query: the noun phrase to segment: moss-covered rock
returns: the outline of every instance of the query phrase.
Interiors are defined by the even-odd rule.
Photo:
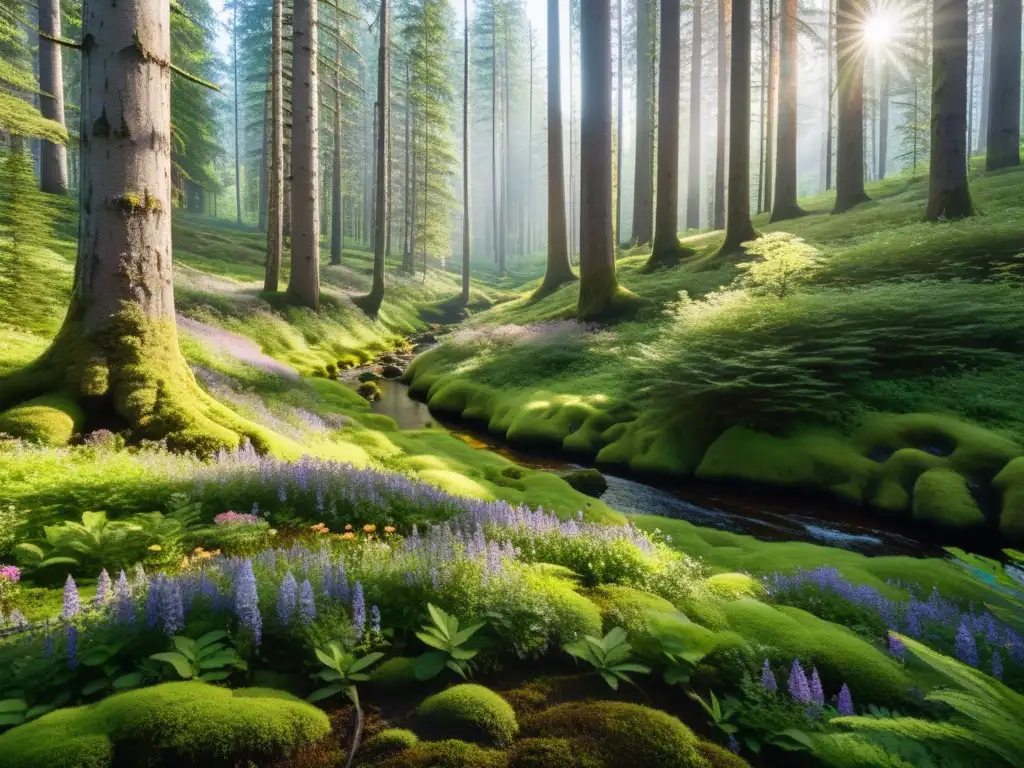
[[[741,757],[718,745],[710,742],[703,741],[698,744],[698,751],[707,761],[712,768],[749,768],[749,763]]]
[[[609,767],[624,768],[707,768],[708,763],[698,750],[698,739],[682,722],[662,711],[638,705],[621,702],[603,701],[599,702],[563,704],[528,718],[523,725],[524,734],[535,737],[573,740],[578,754]]]
[[[601,609],[603,631],[607,632],[614,627],[623,627],[632,635],[644,633],[647,628],[647,612],[654,611],[670,615],[681,615],[672,603],[662,597],[633,588],[619,585],[604,585],[593,590],[592,597]]]
[[[410,748],[420,742],[418,736],[410,730],[390,728],[381,731],[368,739],[362,744],[359,754],[360,762],[372,761],[396,755]]]
[[[357,387],[356,392],[367,401],[372,402],[379,400],[381,396],[381,390],[379,385],[374,381],[367,381],[362,383]]]
[[[914,486],[913,503],[913,515],[915,519],[925,521],[949,529],[961,529],[977,527],[984,524],[984,515],[972,495],[966,480],[961,474],[949,469],[930,469],[921,475]]]
[[[591,497],[598,498],[606,492],[608,488],[608,482],[601,473],[595,469],[582,469],[567,473],[563,476],[567,483],[576,490]]]
[[[578,746],[573,740],[561,738],[532,738],[518,741],[509,754],[509,768],[606,768],[604,761],[581,753]]]
[[[712,575],[705,581],[705,585],[712,594],[724,600],[730,600],[748,597],[757,598],[764,594],[764,585],[748,574],[731,572]]]
[[[255,691],[237,692],[196,682],[170,683],[112,696],[92,705],[60,710],[0,735],[0,754],[5,768],[111,768],[142,768],[156,763],[174,765],[235,766],[238,762],[271,760],[290,755],[297,749],[331,733],[327,716],[317,708],[287,695],[254,695]]]
[[[1000,530],[1009,542],[1024,542],[1024,457],[1019,457],[1009,462],[994,479],[993,484],[1000,494],[1001,499],[1000,522]]]
[[[53,393],[30,400],[0,414],[0,433],[48,446],[59,446],[66,445],[74,434],[80,431],[85,421],[85,414],[79,405],[70,397],[62,393]]]
[[[414,719],[418,731],[430,739],[458,739],[489,746],[509,745],[518,732],[519,728],[515,713],[510,705],[498,694],[485,687],[474,684],[461,684],[425,699],[414,712]]]
[[[507,768],[507,757],[503,751],[483,748],[474,744],[451,739],[433,742],[420,742],[400,753],[383,759],[358,763],[373,768]]]

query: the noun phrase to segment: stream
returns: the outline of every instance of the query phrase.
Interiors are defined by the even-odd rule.
[[[919,531],[911,532],[860,510],[818,497],[811,499],[790,492],[727,488],[690,479],[678,481],[631,477],[602,470],[609,488],[600,498],[610,507],[626,514],[641,513],[685,520],[698,526],[751,535],[766,541],[803,541],[877,555],[945,556],[942,546]],[[527,468],[562,473],[587,466],[554,454],[520,450],[475,424],[433,414],[425,403],[410,396],[408,387],[396,380],[382,379],[377,382],[381,392],[380,399],[371,403],[372,412],[391,417],[401,430],[441,428],[475,448],[497,453]]]

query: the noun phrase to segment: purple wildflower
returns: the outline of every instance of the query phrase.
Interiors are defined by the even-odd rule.
[[[63,597],[62,618],[66,620],[74,617],[79,614],[81,609],[78,591],[74,580],[69,573],[65,583]]]
[[[0,580],[11,582],[18,582],[21,577],[21,571],[19,567],[11,565],[0,565]]]
[[[134,568],[130,586],[132,590],[133,595],[137,597],[142,595],[149,586],[149,579],[141,563],[138,563]]]
[[[78,647],[78,630],[75,625],[71,624],[67,628],[67,665],[69,669],[75,669],[78,665],[77,653]]]
[[[766,657],[763,663],[761,677],[761,684],[764,689],[772,693],[776,692],[778,688],[776,680]]]
[[[299,588],[299,594],[298,599],[300,620],[303,626],[308,626],[315,621],[317,614],[314,593],[311,583],[306,578]]]
[[[958,659],[967,664],[973,667],[977,667],[979,662],[979,658],[974,636],[968,627],[966,622],[962,619],[957,632],[955,642],[955,654]]]
[[[788,690],[794,701],[801,704],[808,704],[812,702],[811,693],[806,675],[798,659],[794,659],[788,682]]]
[[[297,605],[297,596],[298,588],[296,580],[289,570],[286,574],[279,587],[277,603],[277,615],[282,624],[286,625],[290,623],[294,615]]]
[[[149,584],[146,600],[145,608],[146,626],[150,629],[154,629],[160,621],[160,603],[161,583],[159,579],[154,579]]]
[[[379,636],[381,632],[381,618],[380,611],[377,605],[373,605],[370,610],[370,631],[372,636]]]
[[[246,558],[240,565],[236,580],[234,600],[234,608],[241,625],[252,632],[255,645],[259,646],[262,635],[262,618],[260,613],[256,580],[251,559]]]
[[[905,645],[901,639],[893,633],[888,633],[888,650],[891,656],[899,661],[903,661],[904,659],[906,649]]]
[[[135,618],[135,606],[125,571],[121,570],[113,589],[115,604],[115,613],[116,621],[120,624],[134,624]]]
[[[730,734],[727,743],[727,747],[732,753],[736,754],[740,754],[740,746],[737,740],[733,734]]]
[[[22,612],[18,609],[14,609],[8,618],[8,622],[13,628],[20,629],[24,628],[28,626],[28,621]]]
[[[852,699],[848,686],[844,683],[841,688],[838,696],[837,711],[840,716],[853,716],[855,713],[853,706]]]
[[[365,632],[366,618],[366,608],[363,590],[361,582],[357,581],[354,586],[352,600],[352,623],[355,633],[357,642],[362,640]]]
[[[816,667],[812,667],[812,674],[809,686],[810,695],[813,703],[820,705],[824,704],[824,693],[818,671]]]
[[[184,606],[180,586],[175,579],[164,578],[160,591],[159,610],[164,632],[170,637],[184,629]]]
[[[1003,665],[1001,655],[998,651],[994,651],[991,660],[991,675],[996,679],[1002,681],[1003,677]]]
[[[98,577],[94,602],[96,606],[101,606],[110,600],[111,596],[111,579],[106,569],[103,569]]]
[[[54,653],[54,642],[53,637],[50,633],[44,636],[43,649],[44,658],[52,658]]]

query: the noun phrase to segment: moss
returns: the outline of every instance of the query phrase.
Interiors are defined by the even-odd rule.
[[[409,730],[392,728],[383,730],[366,740],[362,745],[359,753],[360,761],[374,760],[395,755],[416,745],[419,741],[418,735]]]
[[[417,684],[414,668],[414,659],[407,657],[393,657],[386,660],[374,668],[370,674],[372,684],[384,688],[401,688]]]
[[[584,494],[592,497],[599,498],[608,488],[608,484],[603,475],[597,469],[584,469],[567,473],[563,476],[567,483],[576,490]]]
[[[705,582],[705,586],[716,596],[725,600],[731,600],[748,597],[757,598],[763,595],[764,587],[761,582],[754,579],[748,574],[732,572],[712,575]]]
[[[581,753],[576,743],[569,739],[557,738],[524,739],[516,743],[509,754],[509,768],[606,768],[606,764],[601,760]]]
[[[914,485],[920,476],[929,470],[941,467],[947,462],[942,458],[915,448],[899,448],[881,466],[873,489],[869,494],[868,501],[874,506],[883,510],[895,512],[911,512]]]
[[[148,766],[158,761],[168,764],[198,764],[229,767],[243,760],[269,760],[287,756],[300,747],[325,737],[331,730],[325,713],[290,696],[254,696],[252,691],[235,694],[229,690],[195,682],[170,683],[112,696],[92,705],[57,711],[0,735],[0,754],[4,755],[4,768],[96,768]]]
[[[29,441],[49,446],[58,446],[67,444],[73,435],[80,431],[85,421],[85,414],[73,399],[64,394],[56,393],[41,396],[10,409],[0,414],[0,432]]]
[[[604,585],[593,590],[593,599],[601,609],[604,633],[617,626],[625,628],[631,635],[643,634],[647,628],[647,611],[655,611],[671,615],[678,614],[676,607],[664,598],[629,587],[617,585]]]
[[[414,719],[421,733],[433,739],[455,738],[491,746],[507,745],[513,740],[519,729],[515,713],[509,704],[498,694],[482,686],[474,684],[460,684],[426,699],[415,710]]]
[[[749,763],[739,756],[716,744],[704,741],[698,744],[698,750],[712,768],[749,768]]]
[[[563,704],[528,718],[523,725],[524,734],[529,736],[572,740],[579,754],[617,768],[707,768],[708,764],[698,751],[698,741],[691,731],[677,719],[659,710],[622,702],[600,702]]]
[[[964,477],[956,472],[948,469],[932,469],[923,473],[914,485],[913,506],[913,515],[915,519],[932,523],[952,530],[976,527],[982,525],[985,519],[974,498]]]
[[[1024,457],[1020,457],[1008,463],[995,478],[993,484],[1001,496],[1000,530],[1009,542],[1024,542]]]
[[[379,385],[374,381],[367,381],[360,384],[356,390],[357,394],[364,398],[366,400],[372,402],[380,399],[381,395],[381,391]]]
[[[474,744],[450,739],[436,742],[421,742],[402,752],[397,755],[369,763],[360,763],[375,768],[507,768],[507,759],[505,753],[497,750],[482,748]]]

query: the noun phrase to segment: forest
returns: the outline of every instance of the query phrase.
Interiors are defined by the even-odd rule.
[[[0,0],[0,768],[1024,768],[1024,210],[1022,0]]]

